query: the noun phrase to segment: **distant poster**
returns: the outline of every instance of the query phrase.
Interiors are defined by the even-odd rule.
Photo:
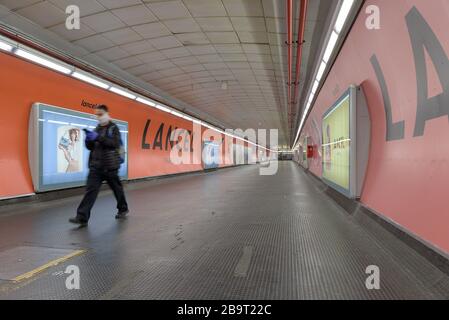
[[[333,108],[331,108],[325,115],[322,122],[322,153],[322,175],[325,180],[342,191],[349,192],[350,188],[350,146],[351,142],[350,135],[350,96],[348,92]]]
[[[308,143],[308,138],[309,137],[305,136],[301,138],[300,141],[301,163],[304,168],[308,169],[308,157],[307,153]]]
[[[234,159],[234,144],[231,139],[231,142],[227,143],[227,148],[225,156],[226,161],[225,164],[228,165],[233,165],[235,164]]]
[[[203,164],[205,169],[209,169],[216,168],[219,166],[220,162],[220,146],[218,143],[211,141],[205,141],[203,147]]]

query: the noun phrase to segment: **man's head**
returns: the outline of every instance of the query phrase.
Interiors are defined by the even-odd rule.
[[[102,125],[106,125],[109,123],[110,119],[109,114],[109,110],[107,106],[105,105],[99,105],[95,107],[95,114],[101,126]]]

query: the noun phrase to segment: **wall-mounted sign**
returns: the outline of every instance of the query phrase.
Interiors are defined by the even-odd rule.
[[[325,182],[332,187],[350,198],[356,198],[360,197],[364,181],[369,155],[370,135],[371,125],[370,118],[366,101],[362,88],[351,86],[322,117],[322,177]]]
[[[67,109],[36,103],[31,110],[29,126],[29,160],[35,192],[39,192],[85,185],[88,172],[88,161],[89,153],[84,144],[85,134],[83,129],[94,130],[97,125],[97,121],[92,114],[78,112]],[[125,160],[119,171],[119,176],[123,179],[127,179],[128,167],[127,151],[128,147],[128,126],[127,122],[112,120],[118,125],[125,150]]]
[[[221,160],[220,157],[221,157],[220,152],[220,144],[217,143],[212,141],[205,141],[203,144],[203,163],[204,169],[207,169],[218,168]]]
[[[351,110],[351,98],[350,91],[347,91],[337,102],[334,106],[327,111],[322,120],[322,135],[323,139],[322,144],[323,151],[322,162],[322,175],[325,180],[344,193],[349,195],[350,191],[350,173],[351,161],[350,157],[351,153],[351,143],[350,124],[351,118],[350,114]]]

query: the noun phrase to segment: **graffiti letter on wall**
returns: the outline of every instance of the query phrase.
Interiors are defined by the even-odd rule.
[[[162,123],[159,128],[154,139],[153,146],[153,151],[157,146],[161,151],[163,147],[162,141],[163,137],[163,135],[164,123]]]
[[[143,132],[142,141],[142,145],[141,143],[142,149],[150,149],[150,144],[146,142],[146,138],[147,134],[151,121],[151,119],[148,119],[146,122],[145,127]]]
[[[386,140],[388,141],[399,140],[404,138],[404,121],[393,123],[392,108],[388,90],[384,76],[378,60],[376,55],[373,55],[370,60],[376,74],[382,93],[386,118]]]
[[[173,141],[171,140],[172,134],[172,126],[169,126],[169,128],[166,135],[165,146],[165,150],[168,150],[168,145],[170,145],[170,149],[174,148],[173,147]]]
[[[407,15],[406,20],[412,45],[416,69],[417,81],[417,93],[418,97],[417,114],[414,132],[414,136],[422,136],[424,132],[426,121],[444,116],[449,116],[449,61],[441,44],[429,25],[416,8],[414,6]],[[427,51],[434,65],[443,89],[443,93],[434,97],[428,98],[428,80],[424,48]]]

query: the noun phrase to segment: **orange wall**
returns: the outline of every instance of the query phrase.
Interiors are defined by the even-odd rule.
[[[175,127],[192,130],[192,122],[174,116],[80,81],[22,60],[4,53],[0,53],[0,103],[0,135],[4,138],[0,139],[0,175],[2,179],[0,186],[0,197],[9,197],[32,193],[33,189],[28,161],[28,125],[30,109],[33,103],[38,102],[85,112],[92,112],[90,108],[81,106],[82,100],[95,104],[101,103],[109,106],[112,117],[129,122],[129,128],[129,179],[201,170],[202,164],[180,165],[174,165],[169,161],[170,147],[165,151],[165,145],[167,130],[171,126],[173,131]],[[163,149],[153,149],[153,141],[161,123],[164,123],[163,140]],[[149,118],[151,122],[146,137],[146,142],[150,143],[151,149],[142,149],[142,139],[145,126]]]

